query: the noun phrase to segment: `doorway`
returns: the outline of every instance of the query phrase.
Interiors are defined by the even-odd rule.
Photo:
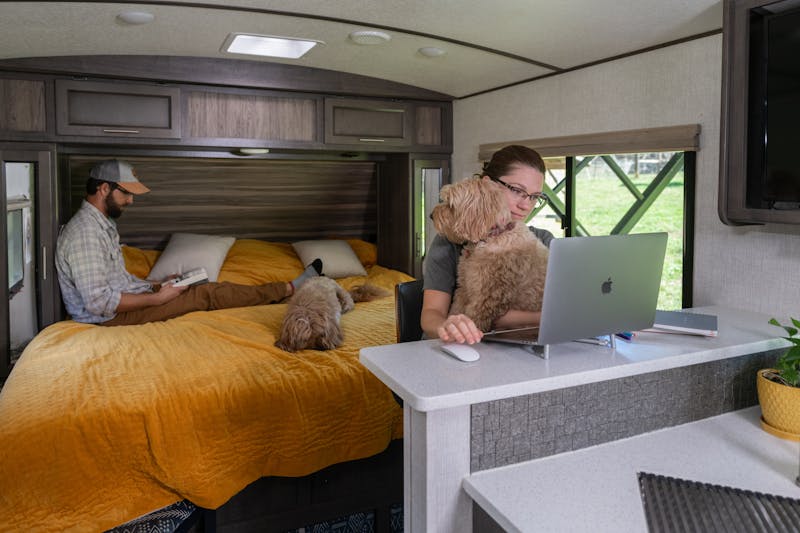
[[[0,262],[0,276],[8,281],[0,285],[0,330],[0,378],[6,377],[30,340],[44,327],[55,321],[60,307],[53,258],[56,234],[55,169],[55,153],[51,146],[0,144],[0,187],[4,192],[1,205],[7,215],[0,218],[0,233],[5,241],[7,260]]]

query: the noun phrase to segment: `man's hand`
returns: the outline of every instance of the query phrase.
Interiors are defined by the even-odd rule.
[[[164,282],[154,294],[156,298],[156,305],[161,305],[174,299],[183,292],[188,289],[188,286],[176,286],[171,282]]]

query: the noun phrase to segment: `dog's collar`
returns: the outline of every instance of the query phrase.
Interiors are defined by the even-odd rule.
[[[511,230],[515,225],[515,221],[509,221],[505,226],[501,226],[497,225],[491,228],[486,238],[475,241],[466,241],[461,245],[469,248],[473,248],[479,244],[487,242],[487,240],[501,235],[506,232]]]

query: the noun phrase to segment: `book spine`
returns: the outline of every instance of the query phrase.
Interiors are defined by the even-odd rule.
[[[651,330],[656,331],[660,331],[677,332],[697,335],[706,336],[717,336],[717,331],[711,330],[704,330],[692,328],[668,325],[654,324]]]

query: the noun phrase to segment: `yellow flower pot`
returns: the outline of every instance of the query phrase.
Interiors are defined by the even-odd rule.
[[[776,371],[773,369],[762,369],[757,372],[757,393],[762,412],[761,424],[763,429],[776,436],[795,441],[800,441],[800,388],[788,386],[770,380],[764,377],[763,373],[769,371]]]

